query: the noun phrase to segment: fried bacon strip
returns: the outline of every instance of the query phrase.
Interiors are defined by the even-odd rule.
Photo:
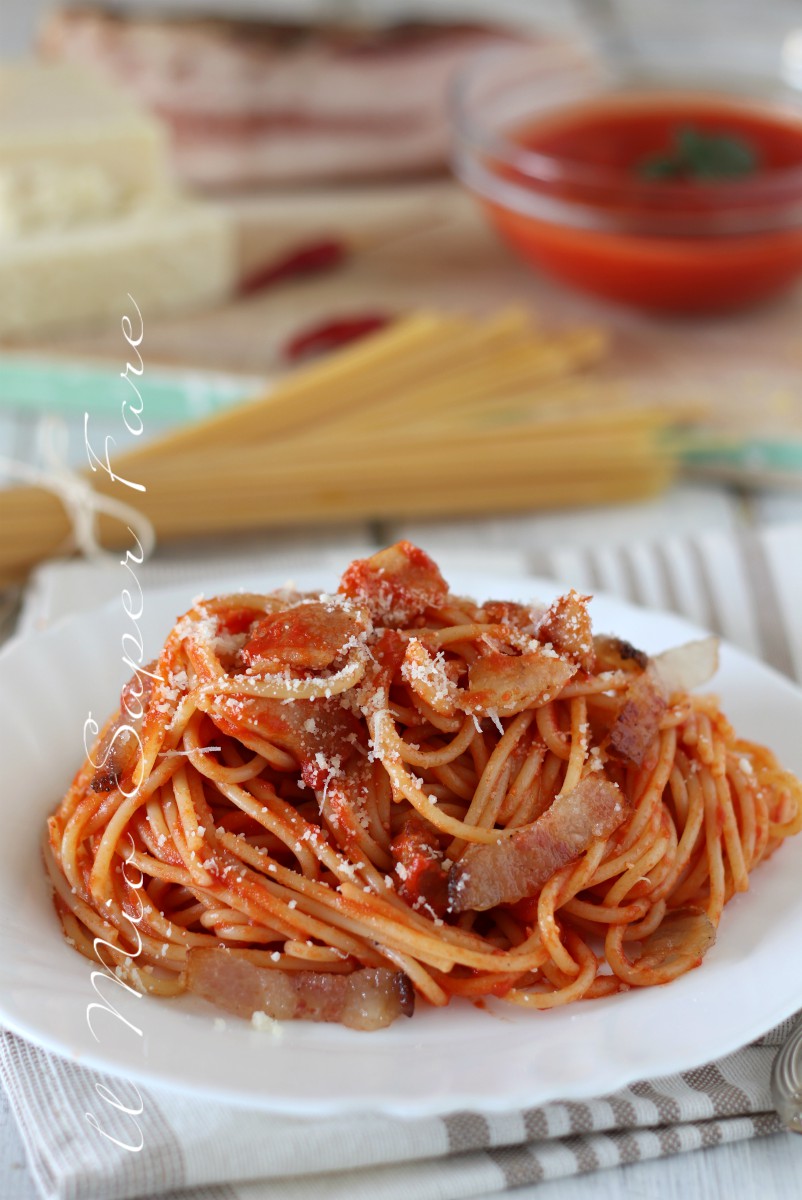
[[[600,672],[623,670],[632,673],[645,670],[649,661],[648,655],[622,638],[605,635],[596,635],[593,640],[596,663],[596,669]]]
[[[707,683],[716,673],[719,663],[719,640],[714,635],[709,637],[688,642],[660,653],[652,659],[653,666],[669,696],[689,692]]]
[[[471,910],[484,911],[502,903],[512,903],[536,893],[559,869],[578,858],[590,845],[594,838],[609,836],[629,815],[632,803],[616,785],[606,780],[589,775],[570,792],[556,798],[549,809],[532,824],[519,828],[510,836],[501,836],[496,844],[469,846],[458,863],[454,864],[449,874],[449,897],[451,909],[456,912]]]
[[[496,651],[488,652],[469,666],[469,689],[464,703],[467,711],[485,713],[492,709],[500,716],[510,716],[526,709],[555,699],[567,682],[576,672],[576,668],[557,656],[550,656],[541,649],[518,655],[509,655]]]
[[[135,766],[141,746],[140,737],[145,717],[154,689],[154,670],[158,664],[151,662],[143,669],[135,672],[122,689],[120,710],[114,720],[109,722],[103,730],[99,742],[92,750],[92,760],[95,770],[89,785],[92,792],[108,793],[117,788]]]
[[[259,622],[243,649],[243,658],[248,666],[260,671],[280,671],[286,668],[321,670],[328,667],[347,652],[346,648],[365,632],[366,624],[358,613],[351,613],[320,602],[307,602],[286,610],[270,614]]]
[[[423,614],[428,607],[442,605],[448,594],[448,587],[437,566],[427,554],[407,541],[402,541],[368,558],[352,562],[342,576],[340,592],[366,607],[375,621],[385,625],[401,625]]]
[[[636,677],[628,687],[623,705],[610,730],[609,745],[622,758],[641,766],[650,747],[654,743],[659,731],[661,721],[667,707],[665,694],[655,673],[649,669]]]
[[[399,1015],[411,1016],[414,1010],[414,992],[406,974],[386,968],[363,968],[347,974],[304,970],[294,971],[260,967],[222,947],[197,947],[189,950],[186,972],[186,989],[247,1020],[258,1012],[277,1020],[304,1020],[339,1023],[356,1030],[373,1030],[389,1026]]]
[[[430,915],[443,917],[448,909],[448,875],[442,864],[442,855],[434,837],[429,833],[421,820],[415,817],[409,817],[401,831],[391,843],[390,850],[396,864],[395,870],[398,880],[395,886],[400,895],[415,909],[421,908]]]
[[[590,672],[594,669],[595,655],[590,615],[586,606],[592,597],[583,595],[572,589],[554,601],[538,623],[536,635],[542,643],[551,643],[555,650],[572,660],[584,671]]]
[[[716,940],[716,929],[707,914],[699,908],[687,907],[668,912],[657,929],[642,941],[642,953],[637,965],[672,968],[681,973],[699,965],[706,953]]]

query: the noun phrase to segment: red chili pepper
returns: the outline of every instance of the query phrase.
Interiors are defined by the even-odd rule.
[[[284,256],[258,267],[239,282],[239,295],[248,295],[261,290],[283,280],[308,274],[322,273],[340,267],[349,256],[349,249],[343,241],[332,239],[316,241],[300,247]]]
[[[288,361],[294,362],[300,359],[323,354],[349,343],[387,326],[393,318],[385,314],[370,314],[362,316],[329,320],[316,325],[303,331],[291,339],[284,348],[283,357]]]

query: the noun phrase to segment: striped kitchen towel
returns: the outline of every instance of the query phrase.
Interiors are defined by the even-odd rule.
[[[92,1133],[84,1114],[95,1109],[101,1074],[55,1057],[7,1033],[0,1035],[0,1077],[26,1147],[29,1167],[42,1196],[62,1200],[122,1200],[183,1194],[185,1200],[345,1200],[466,1200],[537,1182],[778,1132],[782,1127],[770,1104],[769,1076],[776,1049],[792,1027],[790,1020],[757,1043],[714,1063],[668,1078],[637,1083],[612,1095],[499,1114],[460,1113],[407,1121],[375,1114],[313,1119],[276,1116],[153,1088],[142,1092],[143,1110],[138,1119],[144,1144],[141,1153],[133,1154]],[[131,1137],[130,1119],[106,1105],[104,1131],[122,1143]]]

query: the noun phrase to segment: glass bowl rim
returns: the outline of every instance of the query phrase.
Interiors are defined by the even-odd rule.
[[[462,141],[467,147],[519,172],[518,187],[525,188],[527,184],[560,183],[573,184],[600,191],[621,185],[628,177],[624,169],[601,167],[529,149],[487,125],[469,109],[468,93],[490,66],[526,52],[530,53],[532,64],[531,79],[527,77],[527,86],[537,82],[536,69],[538,63],[553,67],[554,52],[571,52],[574,67],[580,64],[583,47],[540,45],[534,44],[485,48],[474,55],[456,71],[448,89],[448,111],[454,139]],[[748,193],[756,204],[775,199],[778,207],[802,201],[802,166],[773,169],[745,179],[730,179],[719,182],[694,181],[694,194],[712,199],[721,196],[723,210]],[[688,198],[687,181],[643,181],[651,197],[667,200]],[[749,105],[751,97],[717,90],[714,83],[699,86],[698,94]],[[735,67],[727,67],[728,78],[765,79],[765,75]],[[755,97],[754,105],[766,109],[783,111],[774,99]],[[789,95],[798,94],[800,103],[799,114],[800,136],[802,141],[802,95],[788,87]],[[592,207],[592,196],[588,195],[580,203]],[[592,65],[593,57],[585,52],[584,61]],[[788,195],[794,185],[799,188],[799,195]],[[573,203],[569,198],[562,198],[562,203]]]

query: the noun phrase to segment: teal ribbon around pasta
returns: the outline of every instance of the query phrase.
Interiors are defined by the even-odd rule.
[[[69,416],[89,411],[98,415],[119,413],[122,398],[130,392],[129,384],[121,376],[121,366],[98,362],[44,360],[12,355],[0,357],[0,409],[36,413],[46,412]],[[148,364],[139,377],[130,374],[142,397],[146,411],[160,422],[177,423],[201,419],[221,409],[246,399],[264,389],[266,381],[262,378],[152,366]]]

